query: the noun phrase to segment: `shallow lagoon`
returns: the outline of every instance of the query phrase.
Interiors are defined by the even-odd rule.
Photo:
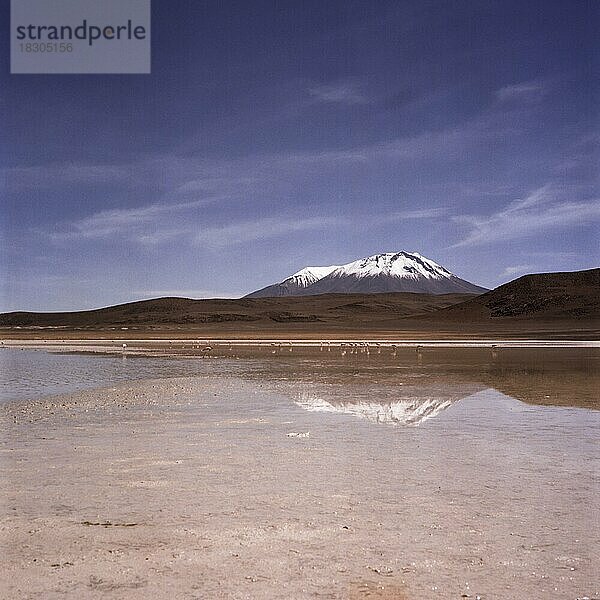
[[[326,359],[320,354],[207,359],[129,358],[32,353],[19,358],[42,366],[33,380],[43,382],[45,373],[55,370],[56,382],[77,384],[81,373],[94,373],[94,382],[109,388],[3,404],[1,468],[4,482],[2,520],[6,597],[101,597],[108,593],[120,598],[168,597],[279,598],[569,598],[598,597],[600,586],[595,568],[600,558],[600,527],[598,518],[600,413],[597,409],[597,350],[528,351],[428,351],[417,357],[414,351],[388,356],[337,356]],[[46,388],[21,383],[24,399]],[[153,377],[153,381],[116,382]]]

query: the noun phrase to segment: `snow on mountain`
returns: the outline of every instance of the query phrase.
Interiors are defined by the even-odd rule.
[[[351,275],[359,278],[363,277],[384,275],[396,277],[403,277],[416,279],[420,277],[431,279],[449,278],[453,274],[443,267],[417,253],[399,252],[378,254],[349,263],[332,270],[335,276],[346,276]]]
[[[341,266],[315,267],[306,267],[281,282],[251,293],[246,297],[269,297],[314,295],[328,293],[374,293],[405,292],[438,294],[455,293],[484,293],[486,289],[459,278],[442,266],[418,253],[401,251],[394,253],[382,253],[357,260]]]
[[[264,288],[250,294],[245,297],[276,297],[301,295],[301,292],[339,268],[336,264],[331,266],[318,267],[306,267],[295,273],[281,282]]]
[[[327,266],[325,267],[305,267],[282,282],[282,284],[288,283],[293,283],[301,287],[307,287],[319,280],[328,275],[333,271],[339,268],[338,266]]]

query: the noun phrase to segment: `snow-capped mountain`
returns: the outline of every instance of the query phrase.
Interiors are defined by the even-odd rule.
[[[251,293],[246,297],[265,297],[313,295],[329,293],[371,293],[406,292],[440,294],[453,293],[484,293],[486,289],[459,278],[437,263],[415,252],[402,252],[379,254],[357,260],[341,266],[315,267],[306,267],[283,281]]]
[[[317,267],[306,267],[295,273],[281,282],[264,288],[250,294],[245,297],[275,297],[301,295],[302,291],[340,267],[335,266]]]
[[[327,266],[325,267],[305,267],[285,280],[280,285],[286,284],[291,285],[296,285],[300,288],[306,288],[324,277],[325,277],[338,268],[338,266]]]

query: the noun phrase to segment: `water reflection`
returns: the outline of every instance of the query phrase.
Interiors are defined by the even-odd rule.
[[[184,376],[227,376],[253,380],[277,390],[283,383],[297,405],[311,412],[337,412],[355,416],[377,423],[417,425],[435,417],[468,396],[485,389],[492,389],[526,404],[600,409],[600,352],[598,348],[564,349],[504,349],[491,359],[489,349],[428,349],[415,356],[414,348],[399,350],[395,358],[376,354],[368,360],[365,355],[355,354],[351,361],[326,354],[326,360],[320,352],[302,356],[295,352],[282,357],[206,360],[187,358],[72,355],[62,355],[26,350],[4,350],[0,352],[0,400],[31,398],[115,384],[122,381]]]
[[[332,390],[322,389],[317,393],[307,389],[301,390],[295,402],[299,407],[312,412],[334,412],[346,414],[365,419],[373,423],[403,425],[417,425],[436,416],[464,398],[484,388],[480,386],[467,385],[461,386],[448,386],[444,388],[436,386],[411,386],[407,389],[403,389],[400,397],[397,388],[395,392],[396,398],[385,398],[373,399],[373,395],[369,398],[361,398],[360,391],[356,390],[351,399],[341,399],[332,394]]]
[[[321,372],[317,381],[302,381],[302,391],[297,392],[296,404],[306,410],[314,412],[337,412],[365,419],[371,422],[401,425],[417,425],[431,419],[462,400],[482,390],[494,391],[496,399],[501,396],[528,405],[600,409],[600,374],[596,357],[574,361],[572,356],[566,353],[541,361],[534,355],[514,361],[505,360],[504,364],[464,363],[458,367],[451,364],[431,364],[428,369],[417,366],[394,371],[365,370],[352,375],[347,372]]]
[[[453,401],[435,398],[407,400],[402,400],[391,402],[360,402],[328,401],[307,393],[295,403],[304,409],[314,412],[338,412],[352,415],[377,423],[388,423],[408,425],[416,425],[435,416],[452,405]]]
[[[211,373],[219,373],[225,367],[230,374],[241,370],[251,371],[252,365],[242,365],[233,361],[220,362],[185,358],[175,359],[160,357],[131,357],[124,355],[63,354],[32,350],[2,349],[0,353],[0,401],[30,399],[56,394],[68,393],[111,385],[121,382],[158,378],[198,376],[205,376]]]
[[[506,395],[526,403],[534,405],[573,407],[585,408],[598,410],[600,406],[600,372],[594,364],[590,364],[587,369],[573,370],[561,370],[548,368],[532,369],[534,368],[501,369],[493,370],[481,377],[489,386]]]

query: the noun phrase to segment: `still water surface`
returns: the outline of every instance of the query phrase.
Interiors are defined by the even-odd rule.
[[[491,353],[487,350],[461,348],[448,350],[432,350],[417,356],[410,350],[389,356],[344,356],[331,353],[310,352],[302,356],[261,354],[242,357],[206,357],[122,356],[96,354],[54,353],[41,350],[4,349],[0,351],[0,401],[33,399],[52,395],[110,386],[121,382],[193,376],[240,377],[256,381],[269,388],[285,383],[292,386],[296,404],[309,411],[347,413],[376,422],[415,424],[432,417],[464,398],[479,391],[492,389],[527,404],[600,409],[600,350],[596,348],[580,349],[515,349]]]
[[[127,357],[103,355],[54,353],[37,350],[21,350],[5,349],[0,352],[0,401],[32,399],[46,396],[102,387],[122,382],[159,378],[204,375],[215,371],[214,361],[197,359],[176,359],[157,357]]]

